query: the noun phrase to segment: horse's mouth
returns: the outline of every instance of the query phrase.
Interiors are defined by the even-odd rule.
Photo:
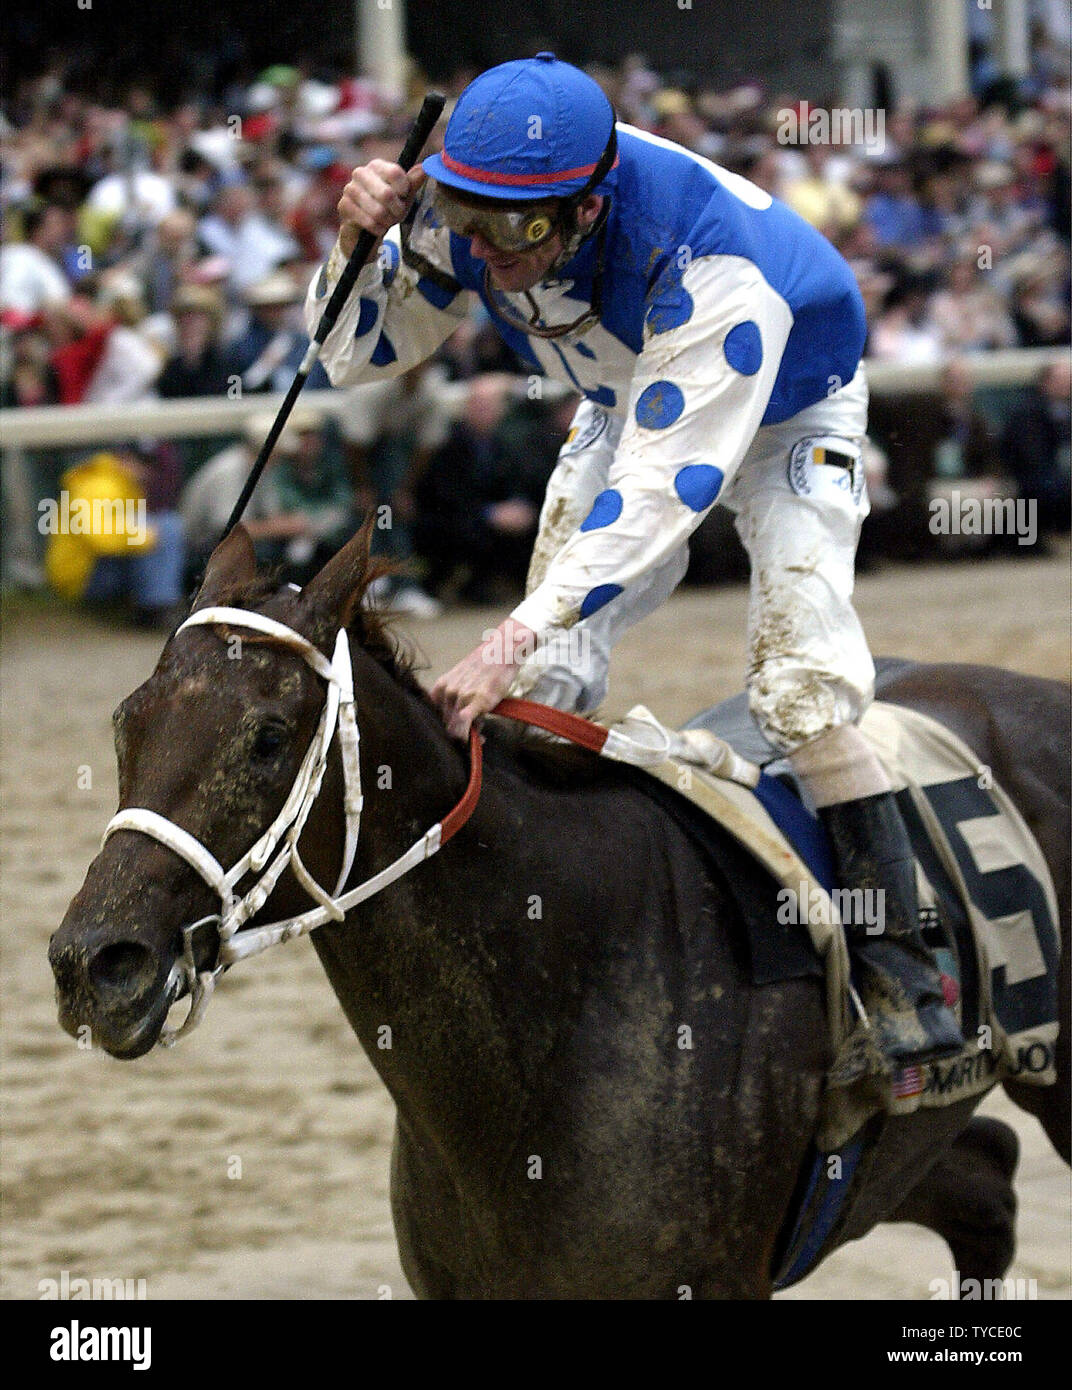
[[[92,1046],[101,1048],[111,1056],[120,1060],[134,1060],[148,1053],[159,1039],[171,1007],[187,992],[185,978],[181,971],[173,970],[163,987],[140,1016],[132,1018],[125,1012],[121,1015],[96,1012],[88,1021],[84,1015],[77,1017],[60,999],[59,1022],[65,1031],[80,1040],[88,1023],[91,1034]]]

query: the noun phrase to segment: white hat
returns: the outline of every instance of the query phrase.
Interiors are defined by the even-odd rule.
[[[255,414],[247,419],[244,429],[247,444],[258,453],[273,425],[275,416],[267,414]],[[287,454],[291,455],[296,453],[299,445],[299,432],[293,428],[292,419],[288,421],[276,443],[273,453]]]
[[[243,296],[246,303],[252,307],[286,305],[296,303],[302,299],[302,293],[292,277],[284,272],[276,271],[249,286]]]

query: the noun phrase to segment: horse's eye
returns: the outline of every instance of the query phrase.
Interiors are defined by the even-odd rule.
[[[286,733],[285,727],[276,723],[268,723],[261,726],[257,733],[253,748],[254,757],[268,758],[275,755],[283,745]]]

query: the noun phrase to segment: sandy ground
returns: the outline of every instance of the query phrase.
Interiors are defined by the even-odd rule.
[[[117,799],[109,717],[115,704],[151,671],[160,639],[131,636],[55,610],[20,606],[6,623],[2,672],[3,797],[2,1110],[2,1291],[5,1297],[38,1297],[40,1279],[70,1276],[145,1278],[149,1298],[409,1298],[393,1240],[387,1193],[393,1106],[351,1034],[307,941],[294,943],[228,975],[202,1029],[178,1047],[127,1065],[78,1048],[57,1026],[45,948],[92,856]],[[1051,560],[887,570],[859,580],[859,608],[874,652],[927,659],[957,657],[1065,679],[1069,677],[1069,572],[1067,551]],[[682,592],[619,648],[610,706],[616,712],[641,699],[669,722],[742,688],[746,591],[736,588]],[[1039,1298],[1070,1297],[1070,1176],[1035,1123],[1001,1097],[988,1099],[984,1109],[1013,1123],[1021,1138],[1019,1251],[1010,1276],[1036,1280]],[[803,1298],[927,1298],[930,1280],[949,1275],[952,1261],[945,1244],[922,1228],[885,1226],[834,1256],[787,1296]],[[499,614],[470,610],[410,628],[435,673],[463,654]]]

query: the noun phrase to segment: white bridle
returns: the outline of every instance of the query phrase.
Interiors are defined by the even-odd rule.
[[[177,996],[184,980],[191,995],[191,1008],[180,1028],[163,1028],[159,1042],[168,1047],[201,1021],[222,969],[279,943],[305,934],[330,921],[342,922],[349,910],[382,890],[439,849],[464,820],[452,811],[450,831],[444,836],[444,822],[438,822],[384,870],[348,892],[342,893],[355,859],[363,803],[350,650],[346,632],[339,631],[331,662],[300,633],[266,616],[239,608],[207,607],[194,613],[176,630],[175,637],[192,626],[220,624],[260,631],[298,653],[327,684],[327,694],[320,720],[290,792],[273,823],[228,871],[193,834],[156,812],[143,808],[121,809],[106,826],[101,844],[119,830],[137,831],[159,841],[184,859],[221,898],[221,912],[184,927],[184,958],[175,965],[168,983]],[[332,895],[309,874],[298,853],[298,841],[322,784],[332,739],[338,731],[344,778],[345,841],[342,865]],[[296,916],[238,934],[242,925],[260,911],[287,866],[319,906]],[[214,968],[198,972],[195,963],[192,936],[199,927],[218,920],[219,947]],[[241,898],[236,894],[236,885],[251,871],[260,877]],[[473,739],[470,750],[479,758],[479,742]],[[462,803],[470,801],[473,780]]]

